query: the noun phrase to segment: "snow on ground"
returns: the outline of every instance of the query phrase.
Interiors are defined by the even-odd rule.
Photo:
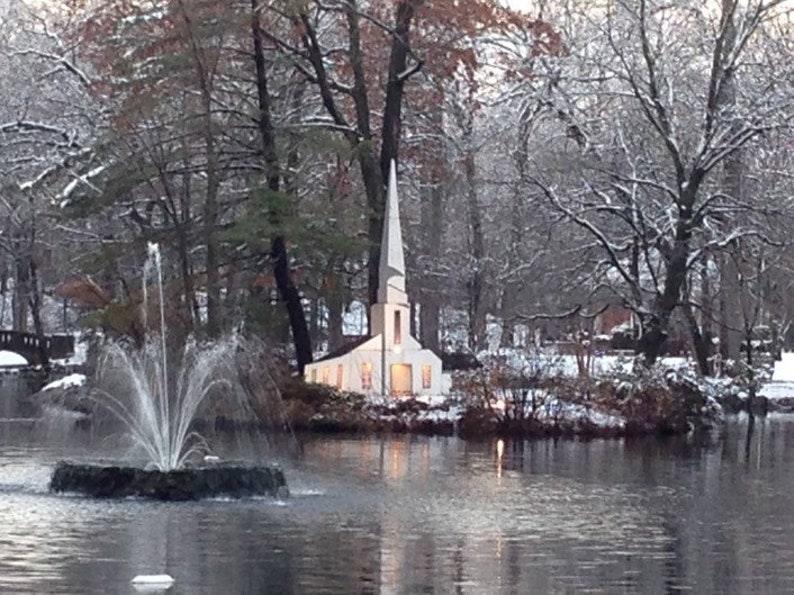
[[[86,375],[75,373],[52,382],[48,384],[41,389],[43,391],[55,389],[61,389],[76,386],[81,386],[85,384],[87,380]]]
[[[367,307],[361,301],[355,300],[350,302],[342,317],[343,335],[351,335],[362,336],[367,334],[368,324]],[[326,316],[329,315],[327,309],[323,307],[322,314]]]
[[[789,353],[785,352],[781,354],[781,360],[775,362],[772,377],[772,382],[790,382],[794,383],[794,353]]]
[[[794,400],[794,353],[784,353],[781,354],[781,360],[775,362],[772,377],[772,381],[762,386],[758,394],[770,400],[778,401],[783,400]]]
[[[600,428],[624,428],[626,423],[624,417],[596,410],[581,404],[571,403],[554,397],[544,390],[535,390],[535,401],[539,403],[538,408],[534,415],[537,420],[543,422],[564,421],[568,422],[587,421]],[[510,400],[499,396],[492,404],[493,408],[503,411]],[[531,403],[527,402],[524,413],[525,418],[529,418],[533,415]]]
[[[460,419],[464,412],[464,407],[457,405],[446,408],[437,408],[420,411],[417,416],[417,419],[421,421],[429,421],[434,423],[447,422],[454,422]]]
[[[600,428],[609,429],[623,429],[626,422],[622,416],[609,414],[578,404],[574,404],[554,398],[543,391],[539,391],[538,400],[543,403],[536,414],[536,420],[543,422],[563,421],[570,423],[586,421]],[[415,419],[422,421],[430,421],[436,423],[449,421],[454,422],[458,421],[466,411],[466,405],[465,400],[443,395],[417,396],[414,400],[428,405],[429,409],[418,411]],[[399,402],[392,397],[372,396],[366,398],[367,404],[372,407],[396,408]],[[491,404],[495,410],[504,411],[506,401],[502,398],[498,398]],[[527,405],[526,417],[532,415],[529,404]]]
[[[484,351],[478,354],[478,360],[484,362],[496,360],[501,361],[508,367],[515,371],[523,373],[528,376],[533,376],[537,373],[546,377],[562,376],[567,377],[576,377],[579,373],[579,366],[576,355],[559,354],[547,349],[532,351],[502,348],[494,351]],[[585,358],[584,362],[591,376],[601,376],[607,374],[627,374],[631,373],[634,362],[633,356],[625,355],[594,355],[589,358]],[[678,369],[690,365],[690,360],[684,357],[665,357],[660,359],[660,364],[664,367],[670,369]]]
[[[794,399],[794,382],[774,382],[765,384],[759,391],[758,395],[766,398],[772,400]]]
[[[540,410],[539,420],[545,420],[560,419],[568,421],[587,421],[600,428],[625,428],[625,419],[621,416],[613,415],[591,409],[579,404],[573,404],[554,399],[547,403],[547,405]]]
[[[5,350],[0,350],[0,367],[14,367],[27,366],[29,362],[26,358],[17,353]]]

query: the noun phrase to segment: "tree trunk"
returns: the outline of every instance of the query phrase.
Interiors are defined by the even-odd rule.
[[[388,177],[388,168],[385,173],[378,167],[373,148],[373,139],[370,121],[371,116],[367,88],[367,83],[364,69],[359,24],[360,19],[355,0],[348,0],[345,6],[348,26],[348,46],[347,51],[353,75],[352,97],[355,110],[357,136],[351,140],[356,150],[365,190],[369,215],[368,228],[368,238],[369,242],[367,279],[368,287],[368,298],[370,305],[377,301],[377,292],[379,280],[380,243],[382,238],[383,218],[385,203],[384,185]]]
[[[206,158],[206,194],[203,212],[204,218],[203,238],[205,245],[206,292],[207,296],[207,333],[209,337],[218,337],[222,327],[218,249],[215,231],[218,221],[218,192],[220,182],[218,172],[216,141],[214,134],[212,86],[212,77],[206,54],[202,49],[194,33],[191,13],[182,0],[179,4],[183,19],[190,34],[190,40],[196,74],[198,78],[202,107],[203,130]]]
[[[320,332],[320,317],[321,301],[318,299],[311,300],[310,321],[309,319],[310,327],[310,335],[315,338],[315,342],[318,337]]]
[[[274,274],[279,292],[286,305],[296,351],[296,356],[299,374],[303,375],[306,364],[312,361],[311,341],[304,311],[299,293],[292,282],[289,272],[287,253],[283,236],[279,235],[274,237],[271,250]]]
[[[30,269],[28,263],[28,259],[25,254],[18,254],[15,259],[15,265],[16,271],[13,298],[13,330],[21,332],[27,332],[28,328],[28,318],[30,273]]]
[[[391,160],[397,160],[401,130],[401,111],[403,100],[407,69],[407,61],[410,45],[410,30],[414,14],[417,8],[423,4],[423,0],[404,0],[396,4],[396,14],[389,63],[385,102],[383,113],[381,136],[380,168],[381,180],[385,183],[389,177]],[[370,235],[370,242],[375,241],[378,247],[376,259],[369,262],[369,279],[371,285],[374,280],[374,290],[370,286],[370,299],[372,304],[377,295],[378,273],[380,254],[380,239],[382,233],[384,202],[382,195],[379,207],[375,212],[380,214],[377,232],[375,236]],[[371,232],[376,232],[371,225]]]
[[[702,340],[708,351],[709,359],[713,354],[713,335],[714,317],[713,298],[711,286],[711,281],[709,277],[709,270],[711,260],[707,253],[704,260],[700,275],[701,297],[701,314],[702,318],[701,325],[701,330]],[[709,374],[713,373],[712,369]]]
[[[355,111],[356,125],[354,131],[336,104],[326,68],[326,53],[320,46],[307,9],[300,9],[293,20],[297,30],[301,31],[301,39],[318,84],[323,105],[336,124],[346,130],[345,137],[357,156],[365,189],[369,214],[368,237],[369,241],[368,268],[368,296],[370,304],[376,303],[379,278],[380,245],[382,233],[385,192],[384,183],[388,178],[391,159],[397,159],[400,135],[401,111],[405,83],[413,72],[418,71],[422,64],[408,70],[409,34],[414,14],[417,8],[423,4],[423,0],[406,0],[396,3],[395,23],[391,30],[392,42],[388,71],[388,80],[382,118],[380,165],[376,162],[370,120],[370,111],[359,26],[360,17],[356,0],[346,0],[343,6],[348,24],[348,45],[347,52],[352,72],[352,87],[350,93]]]
[[[719,307],[720,315],[720,352],[724,360],[738,361],[740,354],[740,348],[742,340],[740,327],[741,321],[741,314],[738,302],[739,285],[738,278],[739,273],[734,259],[730,254],[726,254],[721,258],[720,277]]]
[[[737,245],[731,245],[726,248],[726,253],[721,260],[720,275],[721,353],[724,358],[738,361],[740,356],[740,348],[742,341],[742,332],[740,327],[742,319],[742,311],[740,303],[741,284],[739,279],[740,273],[737,263],[738,249]],[[738,205],[744,202],[742,185],[743,167],[741,157],[738,151],[726,159],[724,163],[724,178],[725,192],[735,200]]]
[[[706,332],[702,331],[695,314],[691,306],[687,305],[684,308],[684,312],[689,328],[693,348],[700,373],[704,376],[710,376],[711,372],[709,364],[710,352],[710,335]]]
[[[720,296],[721,300],[722,328],[721,354],[726,358],[739,362],[742,339],[741,325],[742,313],[740,302],[740,287],[737,246],[732,245],[727,248],[726,257],[722,259]],[[724,190],[738,204],[744,204],[743,180],[744,170],[741,149],[736,149],[726,157],[723,163]],[[733,70],[726,72],[724,81],[717,99],[716,109],[724,111],[727,118],[735,112],[736,104],[736,90]],[[725,47],[733,47],[737,32],[732,18],[736,7],[735,0],[722,0],[722,12],[725,23]],[[720,56],[728,63],[729,57]]]
[[[649,314],[642,317],[641,321],[642,325],[642,334],[638,341],[638,350],[643,356],[645,364],[649,366],[653,365],[656,361],[661,353],[662,347],[667,338],[667,325],[657,314]]]
[[[680,199],[681,206],[674,241],[669,255],[666,259],[666,273],[662,293],[657,295],[652,306],[652,311],[641,316],[642,334],[638,342],[639,351],[643,354],[646,365],[652,366],[658,358],[668,335],[669,322],[673,312],[681,303],[681,293],[686,280],[692,235],[692,209],[699,186],[697,179],[693,176],[690,180],[684,195]]]
[[[442,158],[443,150],[439,145],[435,162],[431,164],[429,191],[427,195],[423,197],[421,213],[425,252],[429,265],[424,267],[424,279],[420,312],[420,327],[421,341],[424,347],[439,352],[439,318],[440,312],[439,285],[439,272],[436,268],[440,258],[444,228],[442,223],[444,196],[441,170],[443,166]],[[436,128],[440,130],[443,126],[443,114],[440,107],[432,111],[431,116]]]
[[[251,21],[259,112],[258,124],[262,145],[262,152],[267,170],[267,186],[270,192],[279,192],[281,171],[279,163],[271,114],[271,98],[269,92],[259,11],[260,0],[251,0],[252,17]],[[283,234],[276,234],[271,241],[271,256],[277,288],[287,310],[297,359],[298,371],[302,376],[306,364],[312,361],[311,339],[299,291],[294,286],[290,273],[286,244]],[[270,213],[271,221],[277,229],[282,222],[276,220],[276,213]]]
[[[440,306],[435,296],[428,296],[422,301],[419,315],[420,319],[420,327],[421,341],[424,347],[436,351],[440,351],[439,330]]]
[[[484,237],[482,227],[481,209],[479,203],[476,186],[474,154],[469,153],[464,161],[467,189],[466,193],[467,199],[470,241],[471,275],[467,285],[468,289],[468,303],[469,339],[472,349],[476,352],[484,348],[486,343],[486,320],[484,304]]]
[[[358,159],[364,183],[367,199],[367,204],[369,213],[368,230],[368,263],[367,276],[369,305],[377,303],[377,297],[379,281],[379,265],[385,204],[385,188],[383,180],[388,179],[382,177],[373,154],[369,149],[361,148]],[[371,319],[369,324],[371,332]]]
[[[331,351],[340,347],[343,342],[343,315],[344,305],[341,292],[335,286],[329,292],[326,304],[328,315],[328,350]]]
[[[45,331],[41,316],[41,303],[39,287],[37,266],[32,257],[29,261],[30,276],[29,299],[30,308],[34,326],[34,331],[39,340],[38,350],[39,354],[40,364],[46,373],[49,373],[50,367],[49,353],[47,348]]]
[[[501,304],[501,308],[500,308],[502,316],[500,342],[499,341],[500,347],[511,348],[514,346],[515,336],[513,327],[514,321],[511,316],[508,316],[506,312],[508,308],[505,306],[509,301],[509,290],[506,285],[502,291]]]
[[[205,96],[205,113],[204,117],[205,131],[205,144],[207,156],[207,163],[206,170],[207,178],[204,214],[204,236],[206,248],[205,264],[206,268],[207,317],[207,334],[211,337],[217,337],[221,332],[220,287],[219,268],[215,230],[218,220],[218,189],[219,185],[214,135],[211,110],[211,100],[208,93]]]
[[[192,332],[201,319],[199,306],[195,292],[195,287],[189,253],[190,249],[190,225],[192,217],[191,208],[191,185],[190,180],[191,176],[187,161],[186,141],[182,146],[186,156],[182,166],[184,170],[181,189],[179,193],[180,209],[179,219],[176,223],[178,233],[177,250],[183,285],[183,298],[185,302],[185,308],[189,322],[188,332]]]

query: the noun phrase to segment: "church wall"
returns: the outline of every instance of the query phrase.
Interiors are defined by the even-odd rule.
[[[384,387],[382,370],[384,357],[380,347],[381,337],[375,337],[363,345],[347,354],[329,360],[308,364],[305,371],[305,379],[310,382],[316,382],[369,395],[380,395]],[[408,336],[399,352],[387,351],[385,359],[387,375],[385,379],[386,394],[390,393],[390,373],[392,364],[410,364],[412,368],[412,394],[421,395],[441,395],[444,389],[441,360],[432,351],[422,349],[417,341],[412,337]],[[430,388],[423,387],[423,369],[425,365],[429,366]],[[365,373],[363,364],[368,364],[369,373]]]
[[[338,357],[305,366],[305,377],[308,381],[324,383],[345,390],[350,390],[372,395],[391,394],[392,371],[397,385],[407,394],[422,395],[442,395],[446,388],[440,359],[432,351],[423,349],[419,343],[410,333],[410,307],[406,290],[405,266],[396,178],[396,163],[391,161],[381,248],[377,302],[370,307],[370,317],[372,338],[353,350]],[[410,366],[410,376],[407,367],[392,369],[396,365]]]

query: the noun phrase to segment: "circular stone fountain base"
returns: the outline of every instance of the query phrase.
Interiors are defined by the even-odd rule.
[[[51,492],[76,492],[95,498],[116,498],[137,497],[167,501],[179,501],[218,497],[238,498],[256,496],[280,496],[287,493],[287,486],[282,470],[277,467],[258,467],[238,465],[223,465],[180,469],[168,471],[148,470],[142,468],[59,462],[53,472],[49,486]]]

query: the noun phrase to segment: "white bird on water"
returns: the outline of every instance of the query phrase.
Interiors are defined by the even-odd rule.
[[[160,574],[156,575],[139,575],[134,577],[131,581],[131,583],[137,592],[154,592],[167,590],[173,585],[174,580],[170,575],[164,574]]]

